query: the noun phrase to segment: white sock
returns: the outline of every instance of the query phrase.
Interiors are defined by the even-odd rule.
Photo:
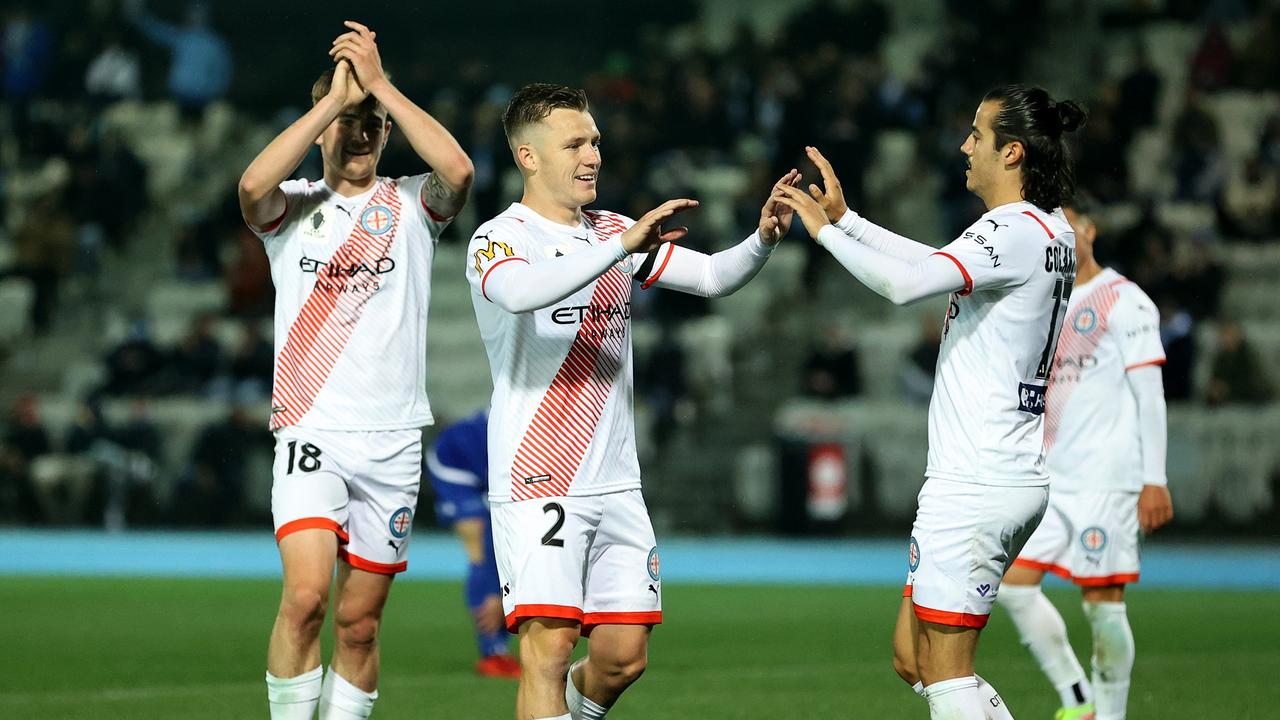
[[[1092,700],[1093,691],[1082,667],[1069,643],[1065,624],[1060,614],[1038,586],[1012,585],[1005,583],[1001,587],[996,601],[1007,609],[1018,631],[1022,644],[1028,647],[1044,673],[1058,692],[1063,706],[1068,708],[1086,704]]]
[[[1097,720],[1122,720],[1125,716],[1132,668],[1135,656],[1135,645],[1124,602],[1084,602],[1083,607],[1092,629],[1093,645],[1092,667]]]
[[[570,717],[574,720],[604,720],[609,709],[602,706],[581,694],[573,680],[574,671],[586,662],[585,658],[572,664],[567,675],[565,697]]]
[[[319,711],[319,720],[364,720],[370,717],[378,694],[376,690],[371,693],[359,689],[329,667],[324,679]]]
[[[323,673],[322,667],[318,666],[312,670],[292,678],[278,678],[268,672],[266,676],[267,690],[271,720],[311,720],[316,710],[320,698]]]
[[[912,690],[917,694],[922,697],[927,697],[925,693],[924,685],[922,681],[919,681],[912,685]]]
[[[979,698],[986,720],[1015,720],[996,689],[981,677],[975,674]]]
[[[970,676],[933,683],[924,688],[929,705],[931,720],[985,720],[977,689],[977,682],[975,676]]]

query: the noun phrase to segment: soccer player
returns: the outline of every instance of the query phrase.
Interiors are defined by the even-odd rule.
[[[501,599],[502,595],[493,548],[488,502],[487,411],[481,411],[453,425],[440,433],[427,451],[424,466],[435,495],[435,510],[438,523],[454,530],[462,541],[469,563],[465,591],[465,600],[473,620],[480,657],[475,668],[478,674],[492,677],[515,678],[519,676],[519,663],[509,652]]]
[[[1064,208],[1077,240],[1077,283],[1070,299],[1046,399],[1045,461],[1051,482],[1050,503],[1045,516],[1005,576],[999,601],[1010,613],[1023,644],[1027,645],[1062,699],[1057,720],[1119,720],[1124,718],[1135,649],[1124,600],[1124,585],[1138,581],[1140,535],[1158,529],[1173,517],[1166,475],[1166,411],[1160,366],[1164,361],[1156,306],[1135,283],[1097,262],[1093,249],[1097,230],[1087,206],[1075,201]],[[1039,589],[1046,570],[1079,584],[1093,640],[1093,676],[1090,684],[1069,643],[1063,618]]]
[[[1043,88],[1009,85],[988,92],[977,109],[971,131],[961,148],[967,164],[967,188],[982,200],[988,211],[941,251],[895,234],[848,210],[833,169],[814,147],[807,152],[823,174],[825,189],[781,187],[782,202],[793,208],[810,234],[861,282],[898,305],[945,293],[950,295],[929,411],[929,443],[926,476],[908,549],[907,583],[894,634],[895,670],[927,700],[934,720],[976,720],[1011,717],[995,690],[975,675],[974,664],[980,629],[985,626],[1004,572],[1041,519],[1049,497],[1042,453],[1045,390],[1075,271],[1074,234],[1059,207],[1073,192],[1074,180],[1064,136],[1082,125],[1085,113],[1072,101],[1054,102]]]
[[[504,114],[504,130],[525,185],[522,200],[479,227],[470,242],[467,275],[494,382],[488,437],[493,532],[508,630],[519,635],[522,672],[517,698],[517,718],[600,719],[645,669],[650,628],[662,621],[660,563],[652,526],[643,500],[634,437],[630,303],[632,281],[707,296],[732,294],[758,272],[791,222],[790,212],[777,207],[773,194],[762,208],[758,231],[736,246],[710,256],[674,245],[688,233],[686,228],[664,229],[661,224],[698,203],[685,199],[670,200],[635,221],[612,212],[582,210],[595,200],[602,161],[599,132],[582,91],[552,84],[532,84],[517,90]],[[588,657],[569,668],[570,655],[580,635],[590,637]],[[799,181],[794,169],[774,187]]]
[[[240,179],[239,198],[243,216],[265,245],[276,289],[274,378],[270,427],[277,437],[271,507],[283,568],[283,593],[268,648],[267,686],[272,719],[311,718],[317,706],[323,719],[365,718],[373,711],[379,667],[378,632],[382,612],[394,575],[406,568],[407,546],[421,475],[421,428],[433,421],[424,389],[425,338],[430,272],[436,238],[465,202],[473,165],[450,133],[391,84],[382,69],[374,32],[350,20],[329,51],[335,63],[312,87],[312,108],[279,135],[253,161]],[[377,165],[394,120],[432,173],[394,179],[377,176]],[[337,567],[334,609],[335,646],[328,674],[321,671],[319,637]],[[313,143],[321,146],[323,177],[320,181],[287,180]]]

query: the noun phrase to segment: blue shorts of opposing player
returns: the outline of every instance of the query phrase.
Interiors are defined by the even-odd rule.
[[[469,562],[465,591],[466,604],[475,619],[489,597],[502,598],[489,522],[489,510],[487,502],[487,414],[482,411],[444,430],[427,450],[424,460],[425,469],[435,495],[435,514],[441,526],[454,529],[463,521],[483,522],[481,560]],[[497,630],[490,632],[476,631],[478,650],[481,658],[508,654],[508,635],[500,623]]]

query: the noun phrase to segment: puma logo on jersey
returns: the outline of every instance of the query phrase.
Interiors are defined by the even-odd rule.
[[[478,273],[482,270],[482,264],[486,261],[491,261],[497,259],[500,251],[504,257],[510,258],[515,256],[514,252],[510,246],[502,242],[493,240],[487,235],[480,235],[472,240],[485,239],[489,240],[487,247],[476,250],[474,254],[475,262],[475,267]]]
[[[992,232],[996,231],[1002,227],[1008,227],[1008,224],[1001,224],[992,219],[989,218],[984,221],[991,223],[993,225]]]

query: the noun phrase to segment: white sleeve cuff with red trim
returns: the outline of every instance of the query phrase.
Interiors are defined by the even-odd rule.
[[[856,278],[870,289],[898,305],[910,303],[924,298],[965,289],[968,284],[960,269],[951,259],[931,253],[910,262],[851,239],[836,227],[829,225],[820,230],[817,240]]]
[[[589,284],[627,256],[619,235],[610,240],[587,249],[537,263],[504,262],[493,265],[485,276],[483,283],[485,297],[498,306],[511,313],[523,313],[543,308],[560,301]]]

